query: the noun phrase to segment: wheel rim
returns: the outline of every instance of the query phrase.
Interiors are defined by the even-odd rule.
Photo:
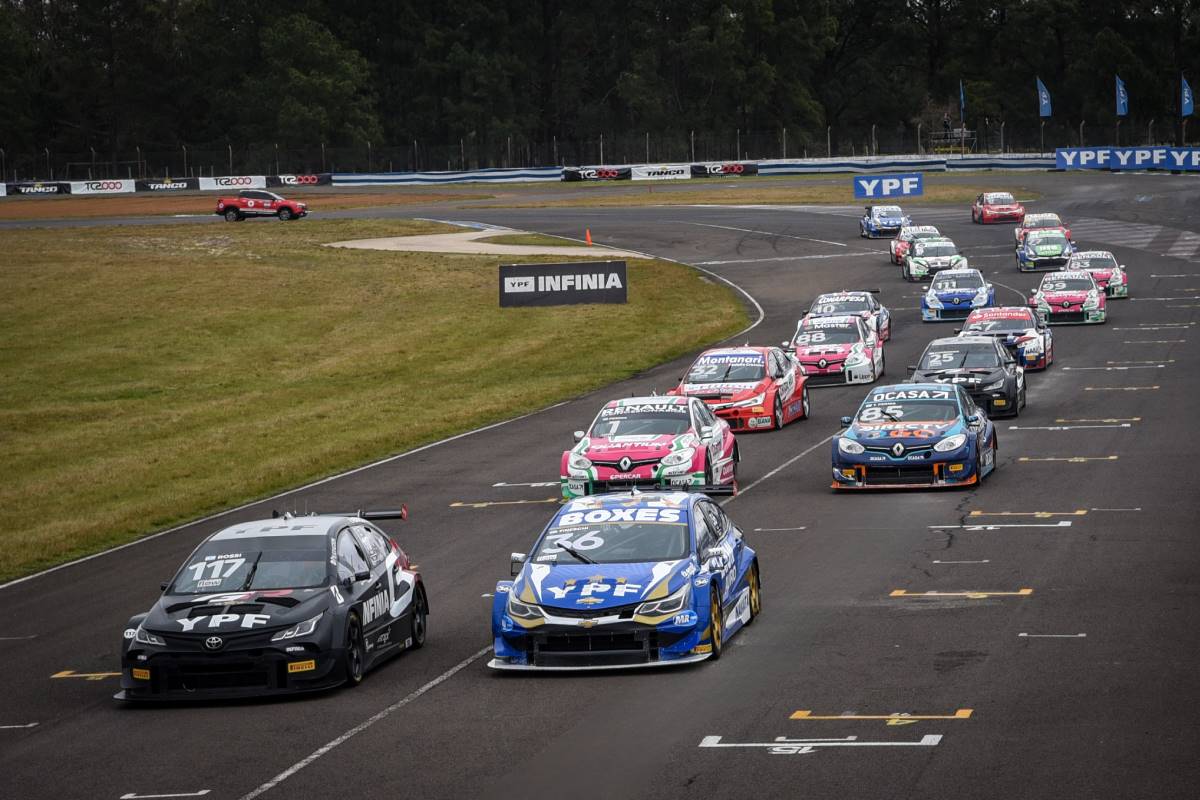
[[[761,600],[760,589],[757,566],[752,566],[752,568],[749,592],[750,590],[750,603],[752,617],[761,612]]]
[[[723,643],[723,623],[721,617],[720,603],[715,594],[712,599],[710,613],[710,622],[712,646],[714,652],[720,651]]]
[[[802,396],[802,402],[803,406],[804,416],[807,419],[809,415],[809,395],[808,391],[807,386],[803,389]]]
[[[423,598],[418,597],[415,610],[414,609],[413,632],[414,643],[421,643],[425,640],[426,626],[425,612]]]
[[[775,397],[775,420],[776,428],[782,428],[784,424],[784,419],[782,405],[778,395]]]
[[[356,682],[361,680],[363,666],[362,662],[361,639],[361,634],[359,629],[356,625],[351,628],[351,643],[349,655],[351,677]]]

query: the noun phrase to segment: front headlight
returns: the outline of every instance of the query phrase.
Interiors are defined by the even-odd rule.
[[[998,380],[981,388],[981,391],[989,392],[998,390],[1002,388],[1004,382],[1003,378]]]
[[[942,303],[935,293],[931,291],[926,295],[925,300],[927,307],[934,309],[942,309],[943,305]]]
[[[155,646],[165,646],[166,644],[162,638],[145,630],[140,624],[136,631],[134,639],[139,644]]]
[[[851,369],[866,366],[869,362],[868,358],[861,352],[851,354],[847,359],[844,365],[846,368]]]
[[[1123,271],[1119,268],[1115,268],[1110,275],[1109,284],[1121,285],[1124,284],[1126,279]]]
[[[1089,292],[1082,306],[1085,309],[1096,309],[1099,305],[1098,293],[1093,290]]]
[[[589,459],[582,455],[577,453],[571,453],[568,459],[568,466],[570,469],[581,470],[586,470],[592,468],[592,463]]]
[[[838,441],[838,448],[841,452],[854,455],[861,454],[865,451],[865,447],[853,439],[842,437]]]
[[[1025,351],[1028,353],[1040,353],[1043,349],[1043,345],[1042,336],[1034,334],[1027,339],[1021,342]]]
[[[761,405],[765,402],[765,391],[751,398],[733,403],[726,404],[725,407],[741,407]]]
[[[312,634],[323,615],[323,611],[317,615],[274,635],[270,641],[279,641],[307,636]]]
[[[542,609],[538,605],[524,603],[518,600],[511,593],[507,604],[506,611],[510,617],[524,619],[544,619],[544,615]]]
[[[986,304],[988,300],[989,293],[986,287],[978,291],[973,300],[973,305]]]
[[[666,598],[660,600],[644,602],[637,607],[634,614],[641,615],[656,615],[674,613],[680,611],[687,605],[690,598],[690,582],[685,582],[680,589]]]
[[[965,434],[957,434],[946,438],[934,445],[934,450],[940,452],[949,452],[957,449],[961,447],[965,444],[967,438]]]
[[[662,458],[660,462],[662,466],[676,466],[692,462],[695,451],[693,448],[685,448],[680,450],[672,452]]]

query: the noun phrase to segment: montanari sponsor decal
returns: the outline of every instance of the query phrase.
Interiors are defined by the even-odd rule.
[[[744,365],[757,366],[763,364],[764,358],[761,354],[717,354],[705,355],[698,359],[697,364]]]

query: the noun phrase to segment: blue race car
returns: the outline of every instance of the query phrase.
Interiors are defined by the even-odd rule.
[[[967,486],[976,484],[996,468],[997,438],[995,427],[962,387],[935,383],[917,383],[876,387],[869,392],[854,418],[844,417],[840,420],[847,428],[832,443],[833,489],[912,488]]]
[[[866,206],[864,215],[860,220],[860,236],[866,238],[894,237],[902,227],[912,225],[911,218],[905,214],[899,206],[889,205],[885,206]]]
[[[940,271],[933,279],[921,303],[922,322],[927,322],[966,319],[974,309],[995,306],[995,290],[992,284],[986,282],[979,270],[967,268]]]
[[[1016,256],[1018,270],[1022,272],[1045,270],[1056,270],[1065,268],[1075,251],[1073,243],[1062,227],[1032,231],[1025,235],[1017,247]]]
[[[702,494],[675,492],[638,492],[580,497],[563,506],[538,538],[530,555],[512,554],[512,581],[497,582],[491,619],[495,656],[488,665],[499,670],[561,670],[606,669],[681,664],[719,658],[728,639],[757,616],[762,606],[757,554],[745,544],[740,530],[711,499]]]

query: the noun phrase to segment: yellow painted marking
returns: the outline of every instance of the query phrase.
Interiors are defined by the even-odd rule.
[[[1141,386],[1119,387],[1085,387],[1085,391],[1130,391],[1153,390],[1157,390],[1161,387],[1158,385],[1151,386]]]
[[[451,508],[485,508],[491,506],[513,505],[524,504],[545,504],[554,503],[556,504],[561,502],[559,498],[553,497],[539,500],[521,500],[499,501],[463,502],[457,501],[450,504]]]
[[[1054,462],[1077,463],[1083,463],[1091,461],[1117,461],[1119,457],[1115,455],[1100,457],[1050,457],[1040,458],[1022,457],[1018,458],[1018,462]]]
[[[912,724],[925,720],[943,720],[966,719],[971,717],[974,709],[959,709],[952,715],[915,715],[905,712],[897,712],[886,715],[845,715],[813,716],[810,710],[797,710],[789,717],[793,720],[836,721],[884,721],[887,726],[898,726]]]
[[[78,678],[95,681],[104,679],[110,677],[119,677],[122,673],[118,672],[77,673],[72,670],[64,670],[49,676],[53,679],[72,678]]]
[[[894,597],[961,597],[971,599],[983,599],[994,596],[1030,596],[1034,590],[1030,588],[1023,588],[1015,592],[997,591],[979,591],[945,592],[931,591],[910,593],[906,590],[902,589],[893,590],[889,596]]]
[[[1092,419],[1067,419],[1061,418],[1054,420],[1059,423],[1112,423],[1135,422],[1139,422],[1143,419],[1135,416],[1135,418],[1114,418]]]
[[[1086,509],[1079,509],[1069,512],[1052,512],[1038,511],[1030,512],[1008,511],[996,512],[972,511],[968,516],[972,517],[985,516],[1032,516],[1038,518],[1047,518],[1057,516],[1082,516],[1088,513]]]

